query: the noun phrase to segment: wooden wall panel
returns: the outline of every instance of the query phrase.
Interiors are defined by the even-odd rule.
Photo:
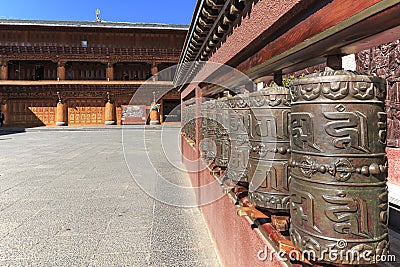
[[[55,125],[56,104],[53,99],[9,99],[9,111],[8,116],[9,126],[22,126],[26,127],[45,126],[50,126]]]
[[[85,125],[104,125],[104,114],[105,108],[103,99],[72,99],[68,101],[68,125],[72,126]]]

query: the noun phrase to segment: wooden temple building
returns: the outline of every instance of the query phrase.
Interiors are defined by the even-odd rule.
[[[180,60],[181,65],[176,74],[174,82],[181,94],[182,106],[187,108],[187,113],[202,114],[201,104],[211,99],[217,100],[229,94],[233,95],[256,91],[272,81],[282,86],[282,77],[325,70],[325,66],[337,71],[343,68],[343,56],[352,55],[355,66],[353,70],[375,75],[387,79],[388,96],[387,101],[388,133],[387,153],[389,160],[389,220],[392,227],[399,229],[400,158],[399,135],[399,102],[400,8],[399,1],[376,0],[356,1],[339,0],[327,1],[301,0],[297,1],[217,0],[198,0]],[[262,213],[249,201],[247,189],[240,186],[230,186],[223,183],[224,171],[215,162],[197,172],[190,173],[191,181],[196,190],[198,202],[209,198],[213,192],[201,190],[203,186],[217,182],[222,184],[228,194],[209,205],[202,206],[201,210],[209,228],[224,266],[310,266],[310,262],[298,262],[280,258],[277,254],[278,250],[288,252],[297,250],[290,241],[284,220]],[[201,158],[202,121],[196,118],[196,122],[183,129],[181,142],[182,152],[185,158],[191,161]],[[247,75],[250,81],[247,85],[240,75],[226,69],[218,75],[214,75],[218,67],[210,74],[203,66],[208,66],[204,63],[227,65]],[[306,225],[311,222],[309,215],[313,213],[304,198],[298,201],[303,205],[296,209],[302,214],[300,221]],[[399,235],[390,231],[391,253],[399,255]],[[318,249],[319,243],[311,237],[301,243],[305,247]],[[373,266],[397,266],[396,263],[387,262]],[[324,214],[315,214],[317,221]],[[304,92],[312,94],[311,86]],[[266,188],[268,183],[268,172],[265,178]],[[217,147],[216,152],[218,159],[218,144],[216,140]]]
[[[23,127],[65,125],[90,125],[121,124],[123,106],[131,104],[141,105],[148,109],[153,99],[153,92],[169,91],[158,101],[161,107],[161,122],[179,103],[180,97],[177,91],[171,90],[174,71],[171,67],[178,63],[187,29],[185,25],[146,24],[140,23],[117,23],[100,21],[92,22],[42,21],[11,20],[0,20],[0,91],[1,109],[5,115],[5,125]],[[142,86],[146,88],[146,93],[141,93],[139,98],[132,99],[135,91]],[[180,121],[180,115],[176,113],[172,121]]]

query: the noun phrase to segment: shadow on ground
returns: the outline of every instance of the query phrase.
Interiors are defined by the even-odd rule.
[[[24,128],[15,128],[3,127],[1,128],[0,129],[0,136],[7,135],[16,134],[26,132],[26,129]]]

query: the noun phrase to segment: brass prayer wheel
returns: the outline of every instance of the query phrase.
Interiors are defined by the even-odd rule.
[[[201,114],[202,118],[202,125],[203,139],[201,143],[202,154],[202,158],[208,166],[215,161],[216,153],[216,146],[215,146],[217,126],[216,115],[216,100],[210,100],[203,103],[202,104]]]
[[[249,176],[251,179],[249,186],[249,201],[259,207],[266,209],[280,211],[289,211],[289,205],[290,201],[288,186],[288,163],[290,150],[289,145],[288,123],[290,112],[290,103],[289,90],[284,87],[267,87],[260,91],[251,93],[249,97],[249,103],[252,114],[250,133],[250,141],[251,145],[249,165],[250,165]]]
[[[226,114],[229,139],[230,143],[230,154],[227,171],[227,178],[236,183],[242,182],[247,184],[248,180],[248,172],[249,150],[250,146],[248,133],[250,125],[250,111],[248,103],[248,94],[242,94],[227,98],[227,110]]]
[[[228,134],[227,117],[226,112],[227,114],[227,97],[215,101],[215,126],[216,124],[215,139],[216,150],[215,161],[215,166],[226,170],[228,164],[230,147],[229,142]]]
[[[289,189],[291,197],[290,211],[291,215],[291,223],[290,234],[292,242],[302,251],[312,252],[316,260],[338,264],[371,264],[388,251],[388,193],[386,184],[387,172],[387,161],[385,155],[386,121],[384,102],[386,96],[385,79],[340,70],[313,74],[294,81],[291,86],[291,100],[290,139],[291,151]],[[331,256],[332,251],[336,253],[336,257]]]
[[[200,151],[201,160],[206,161],[206,153],[208,149],[207,141],[208,141],[207,121],[207,102],[204,102],[200,104],[200,138],[201,138],[199,147]]]

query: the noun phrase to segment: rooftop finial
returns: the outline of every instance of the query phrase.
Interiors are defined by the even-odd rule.
[[[99,16],[100,14],[100,10],[98,9],[96,9],[96,22],[101,22],[101,20]]]

